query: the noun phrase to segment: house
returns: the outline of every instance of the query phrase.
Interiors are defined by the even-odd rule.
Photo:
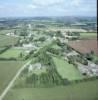
[[[11,32],[12,33],[8,33],[5,35],[10,36],[15,36],[15,34]]]
[[[96,64],[92,63],[88,65],[90,66],[89,67],[91,71],[93,74],[93,75],[98,76],[98,66]]]
[[[25,51],[28,55],[29,54],[31,50],[27,50]]]
[[[68,39],[73,39],[73,38],[77,39],[79,37],[77,36],[71,36],[65,35],[65,38]]]
[[[98,76],[98,66],[96,64],[90,63],[88,66],[80,64],[78,64],[78,69],[82,74],[87,75],[92,77],[93,76]]]
[[[28,68],[28,70],[30,73],[33,69],[33,66],[30,64]]]
[[[67,56],[75,56],[80,55],[75,51],[73,51],[69,53],[68,52]]]
[[[56,40],[57,40],[57,37],[53,36],[53,39]]]
[[[34,67],[38,69],[41,69],[42,66],[41,63],[37,63],[33,65],[35,66]]]
[[[87,68],[83,66],[78,66],[79,71],[83,74],[87,75],[89,72]]]
[[[29,39],[32,35],[32,34],[31,32],[28,36]]]
[[[28,44],[23,44],[23,47],[28,48],[30,48],[34,46],[30,43]]]

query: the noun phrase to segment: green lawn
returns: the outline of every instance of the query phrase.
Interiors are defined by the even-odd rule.
[[[51,46],[53,47],[51,48],[57,49],[61,49],[61,47],[56,44],[55,44]]]
[[[96,37],[97,35],[97,33],[93,33],[83,32],[85,33],[80,33],[80,35],[82,38],[93,37],[91,36]]]
[[[16,73],[20,67],[23,67],[21,66],[25,63],[21,62],[7,61],[0,61],[0,94],[2,92],[4,88],[8,85],[9,82],[13,77]]]
[[[98,100],[98,80],[95,81],[87,82],[75,84],[67,86],[64,87],[64,86],[49,88],[27,88],[13,89],[9,91],[9,92],[4,99],[5,100]]]
[[[66,61],[62,59],[56,58],[58,57],[53,57],[53,59],[56,65],[57,70],[62,77],[62,78],[66,78],[70,80],[75,80],[84,78],[84,76],[78,71],[79,70],[74,67],[76,66],[74,66],[71,64],[70,64]]]
[[[9,49],[3,53],[1,55],[0,53],[0,57],[5,58],[9,58],[13,57],[14,58],[18,58],[20,55],[20,53],[26,54],[23,52],[26,52],[22,49],[16,49],[12,48],[10,49]]]

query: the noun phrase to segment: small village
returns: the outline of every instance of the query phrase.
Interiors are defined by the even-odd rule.
[[[3,19],[6,23],[3,25],[2,21],[0,22],[2,27],[1,26],[0,35],[0,89],[0,100],[30,100],[34,99],[31,97],[36,96],[33,98],[39,98],[34,100],[47,100],[48,98],[43,99],[44,95],[47,95],[51,97],[55,95],[56,96],[60,96],[61,94],[61,97],[57,99],[57,97],[48,100],[65,100],[66,94],[68,97],[66,100],[71,100],[68,95],[72,95],[73,94],[76,98],[77,94],[81,94],[85,95],[85,97],[89,95],[92,96],[91,94],[97,94],[95,90],[97,89],[98,77],[98,54],[97,43],[98,43],[97,39],[97,35],[95,19],[83,18],[84,19],[80,18],[79,19],[75,18],[70,19],[70,18],[66,19],[66,20],[62,18],[51,18],[47,19],[43,18],[34,18],[28,19],[11,19],[11,21],[7,19]],[[87,98],[83,100],[92,100],[91,98],[87,99]],[[64,21],[70,21],[69,23]],[[62,99],[62,96],[64,96],[64,99]],[[86,22],[84,21],[87,20]],[[72,92],[71,94],[69,93]],[[83,99],[78,99],[81,100]]]

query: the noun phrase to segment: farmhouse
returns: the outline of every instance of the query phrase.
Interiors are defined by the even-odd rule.
[[[72,51],[72,52],[66,54],[66,56],[75,56],[79,55],[76,51]]]
[[[34,64],[30,64],[28,68],[29,73],[30,72],[34,70],[32,69],[39,69],[37,70],[41,69],[42,66],[41,63],[38,63]]]
[[[72,38],[78,39],[78,36],[71,36],[65,35],[65,38],[68,39],[74,39]]]
[[[30,43],[28,44],[23,44],[23,47],[26,48],[32,48],[37,49],[37,46],[36,48],[35,44]]]
[[[33,69],[33,66],[30,64],[28,68],[28,70],[30,73]]]
[[[38,69],[41,69],[42,66],[41,63],[37,63],[33,65],[35,66],[34,67]]]
[[[55,36],[53,36],[53,39],[56,40],[58,38]]]
[[[89,64],[89,67],[91,71],[93,74],[94,75],[98,76],[98,65],[97,65],[93,63]]]
[[[11,36],[15,36],[15,34],[11,32],[12,33],[8,33],[5,35]]]
[[[31,48],[32,46],[32,44],[30,43],[28,44],[23,44],[23,47],[27,48]]]
[[[28,34],[28,35],[29,39],[32,35],[32,33]]]

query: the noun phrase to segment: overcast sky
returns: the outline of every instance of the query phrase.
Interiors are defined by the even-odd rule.
[[[0,17],[20,17],[25,16],[23,17],[28,16],[96,16],[96,0],[0,0]]]

